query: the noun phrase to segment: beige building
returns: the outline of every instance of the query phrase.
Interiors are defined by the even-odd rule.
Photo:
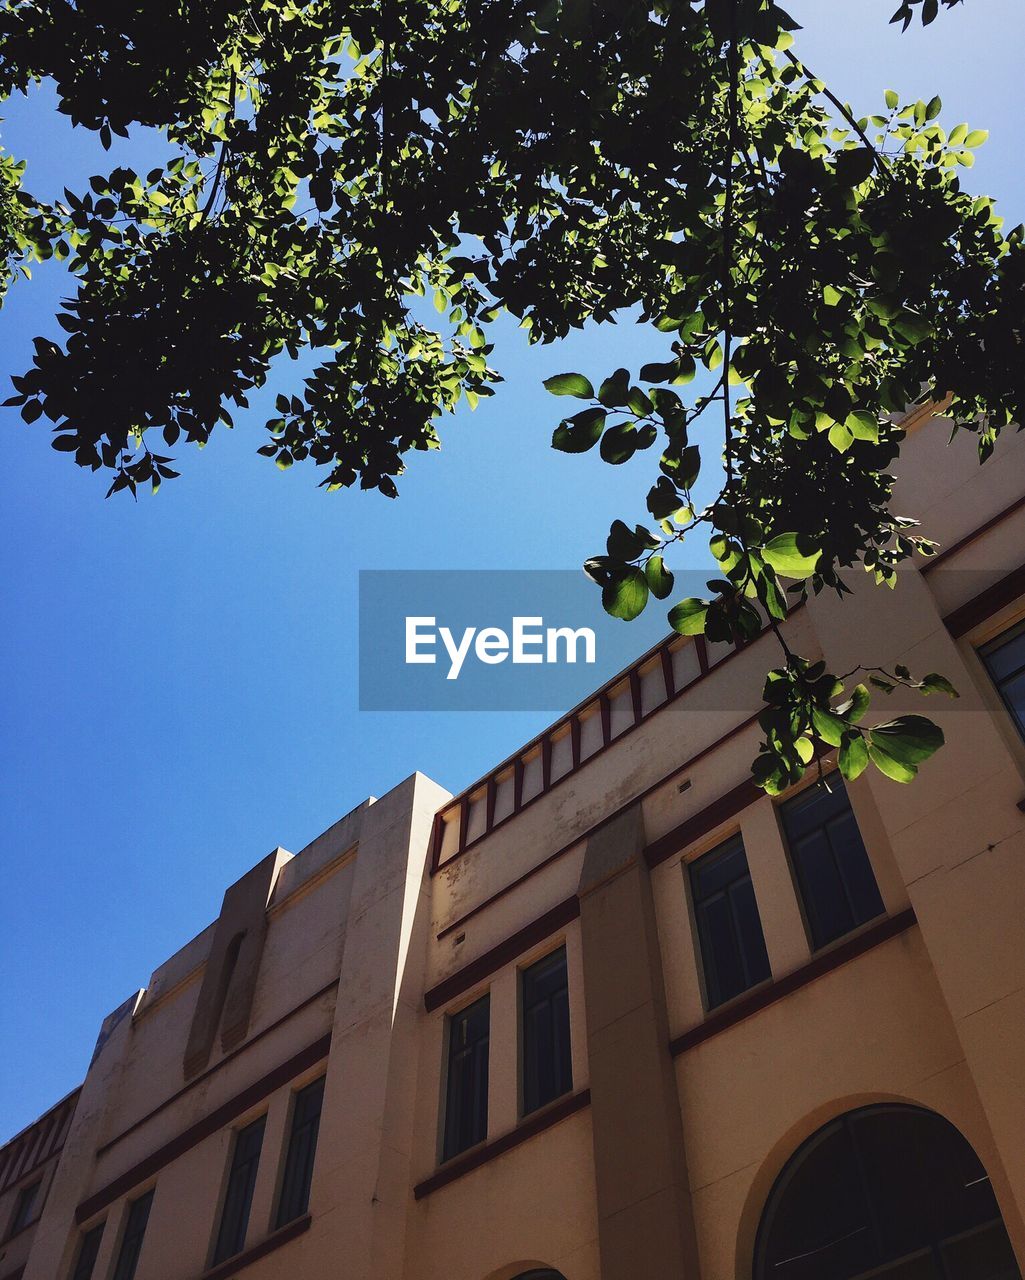
[[[458,798],[419,774],[347,815],[295,857],[277,848],[225,892],[219,916],[107,1019],[83,1085],[0,1151],[0,1280],[515,1280],[853,1280],[1012,1280],[1025,1260],[1025,434],[1003,440],[995,460],[980,470],[970,437],[947,449],[944,425],[927,422],[909,436],[896,507],[918,513],[944,553],[925,570],[908,570],[896,594],[865,588],[858,609],[815,598],[787,622],[797,649],[843,671],[862,661],[946,673],[963,696],[919,706],[944,726],[949,743],[906,788],[870,771],[845,790],[826,758],[791,795],[769,799],[748,778],[760,734],[753,715],[776,641],[765,635],[738,652],[679,637],[666,642]]]

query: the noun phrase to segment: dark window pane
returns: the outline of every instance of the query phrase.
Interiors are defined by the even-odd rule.
[[[523,1063],[523,1112],[528,1114],[572,1089],[572,1074],[566,954],[564,946],[522,973]]]
[[[235,1255],[243,1249],[247,1230],[262,1145],[266,1117],[261,1117],[236,1135],[220,1224],[213,1260],[215,1264]]]
[[[280,1227],[306,1214],[308,1207],[323,1098],[325,1080],[324,1076],[298,1092],[294,1098],[292,1120],[276,1223]]]
[[[782,819],[814,946],[821,947],[881,914],[884,908],[871,864],[839,774],[834,774],[824,783],[817,784],[782,806]]]
[[[997,688],[1014,719],[1019,733],[1025,738],[1025,621],[980,649],[980,654]]]
[[[20,1190],[8,1232],[8,1236],[13,1236],[25,1228],[38,1216],[37,1201],[41,1183],[38,1181]]]
[[[711,1009],[768,978],[770,971],[761,925],[742,840],[738,837],[693,862],[689,869],[708,1004]]]
[[[133,1280],[140,1255],[154,1193],[151,1190],[130,1205],[116,1265],[113,1280]]]
[[[768,1199],[756,1251],[755,1280],[925,1280],[1021,1280],[987,1175],[969,1144],[949,1123],[932,1113],[908,1106],[878,1106],[856,1110],[826,1126],[800,1149],[780,1176]]]
[[[71,1280],[91,1280],[103,1235],[104,1225],[101,1223],[86,1233],[82,1238]]]
[[[443,1159],[447,1160],[485,1139],[487,1131],[490,1006],[489,995],[449,1019],[449,1047]]]

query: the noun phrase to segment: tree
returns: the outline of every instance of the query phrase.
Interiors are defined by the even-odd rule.
[[[955,694],[942,676],[879,671],[853,686],[789,650],[779,624],[806,591],[846,591],[839,570],[858,564],[891,586],[900,561],[934,549],[888,506],[902,431],[894,415],[922,400],[954,407],[959,429],[976,432],[984,460],[1004,426],[1025,419],[1022,347],[1023,228],[1005,232],[991,201],[964,193],[957,178],[986,134],[939,124],[940,101],[904,103],[891,91],[877,114],[860,119],[803,65],[792,46],[797,25],[774,0],[269,0],[179,0],[156,13],[138,0],[4,0],[0,7],[0,94],[52,77],[64,112],[104,142],[138,124],[163,130],[174,156],[144,176],[121,166],[51,205],[22,190],[20,166],[5,156],[0,171],[0,234],[6,254],[4,284],[33,259],[61,258],[78,283],[57,318],[64,340],[36,339],[33,367],[13,380],[22,418],[54,423],[53,446],[83,466],[112,472],[111,494],[176,476],[165,448],[206,441],[284,353],[322,347],[325,357],[295,395],[280,396],[262,452],[282,467],[312,458],[330,490],[358,483],[393,496],[406,451],[436,447],[439,415],[495,391],[488,323],[508,311],[541,343],[631,308],[672,342],[671,358],[592,381],[575,372],[548,380],[549,391],[585,402],[555,428],[554,447],[576,453],[596,446],[612,466],[659,443],[646,524],[614,523],[604,553],[586,563],[611,613],[627,620],[674,590],[665,554],[704,524],[720,571],[706,598],[676,601],[668,618],[680,633],[745,639],[769,624],[783,644],[784,663],[768,675],[756,778],[773,793],[800,777],[819,743],[836,747],[847,778],[873,764],[902,782],[943,742],[939,728],[917,715],[863,729],[871,683]],[[703,459],[721,448],[724,480],[716,499],[698,510],[691,492]],[[939,0],[903,0],[894,22],[934,21]],[[685,398],[698,365],[719,376],[711,393]]]

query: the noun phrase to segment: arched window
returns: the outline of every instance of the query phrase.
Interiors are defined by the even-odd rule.
[[[514,1278],[514,1280],[564,1280],[564,1277],[557,1271],[550,1269],[535,1269],[521,1273]]]
[[[820,1129],[797,1151],[776,1181],[766,1205],[756,1242],[754,1280],[969,1280],[1022,1280],[987,1173],[970,1145],[952,1125],[934,1113],[908,1106],[886,1105],[855,1110]]]

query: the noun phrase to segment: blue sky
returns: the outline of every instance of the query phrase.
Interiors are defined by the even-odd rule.
[[[254,452],[274,387],[202,453],[179,451],[183,475],[153,499],[103,501],[104,484],[49,449],[45,430],[23,426],[15,410],[0,411],[4,450],[0,495],[5,525],[0,561],[6,608],[0,648],[6,677],[0,699],[0,810],[7,869],[0,919],[0,1041],[7,1047],[0,1087],[0,1140],[22,1127],[82,1078],[101,1019],[217,913],[223,889],[277,843],[296,851],[369,794],[381,794],[417,768],[457,791],[553,719],[549,713],[360,713],[357,707],[357,583],[360,569],[574,567],[601,548],[611,518],[639,514],[646,463],[616,469],[547,448],[559,406],[539,386],[552,373],[578,368],[595,376],[651,356],[651,335],[627,325],[575,336],[558,347],[528,349],[521,332],[505,326],[494,359],[507,378],[495,399],[445,422],[443,451],[414,458],[395,502],[363,493],[324,494],[313,468],[279,472]],[[992,133],[966,183],[998,197],[1010,222],[1025,218],[1021,164],[1020,51],[1025,45],[1025,7],[1017,0],[976,0],[903,37],[886,22],[897,0],[790,0],[789,9],[806,27],[796,49],[835,90],[865,112],[878,109],[884,87],[927,98],[941,93],[946,124],[965,120]],[[29,160],[29,183],[43,191],[109,166],[92,141],[56,119],[46,92],[8,104],[1,132],[5,147]],[[51,315],[62,281],[53,270],[17,287],[0,317],[0,381],[28,365],[31,337],[56,332]],[[657,612],[636,628],[638,652],[665,630]]]

